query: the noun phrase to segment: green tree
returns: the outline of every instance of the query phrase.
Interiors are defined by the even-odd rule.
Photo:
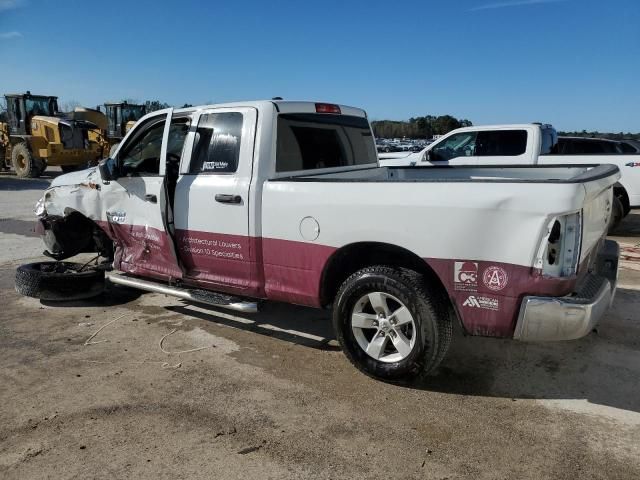
[[[162,102],[158,100],[149,100],[145,101],[145,103],[146,108],[147,112],[151,112],[171,107],[168,103]]]

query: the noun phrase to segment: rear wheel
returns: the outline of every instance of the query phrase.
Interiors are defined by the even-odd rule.
[[[12,164],[17,176],[21,178],[31,178],[38,177],[40,173],[39,163],[34,158],[29,148],[26,143],[22,142],[13,146],[12,153]]]
[[[105,275],[103,270],[84,268],[82,264],[67,262],[40,262],[20,266],[16,271],[15,288],[17,292],[23,295],[49,301],[68,301],[85,299],[94,297],[104,292],[104,281]]]
[[[619,225],[625,215],[624,211],[624,207],[621,200],[618,197],[614,196],[612,202],[612,210],[608,229],[608,233],[612,233]]]
[[[63,173],[66,173],[73,172],[79,169],[79,166],[77,165],[61,165],[60,167]]]
[[[349,360],[359,369],[370,376],[386,380],[402,380],[429,373],[435,369],[444,357],[450,344],[452,332],[452,320],[440,295],[428,293],[422,276],[413,271],[382,266],[375,266],[360,270],[347,279],[340,288],[333,308],[333,322],[337,338]]]

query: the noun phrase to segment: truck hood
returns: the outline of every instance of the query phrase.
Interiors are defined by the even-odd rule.
[[[82,184],[95,183],[99,182],[99,173],[97,167],[92,167],[87,169],[69,173],[56,177],[52,182],[50,186],[52,187],[69,186],[73,186]]]

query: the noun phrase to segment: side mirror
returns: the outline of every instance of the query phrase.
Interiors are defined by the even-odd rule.
[[[118,179],[117,170],[117,165],[115,159],[109,158],[99,163],[98,167],[100,174],[102,180],[106,182]]]
[[[432,155],[430,150],[427,150],[424,155],[423,160],[424,162],[431,161]]]

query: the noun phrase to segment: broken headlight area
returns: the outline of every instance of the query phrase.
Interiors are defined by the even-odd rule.
[[[42,196],[37,202],[34,209],[34,212],[37,217],[42,217],[46,214],[45,201],[46,196]]]
[[[74,212],[66,216],[45,215],[38,220],[39,226],[35,229],[41,236],[47,248],[47,255],[58,260],[66,259],[81,253],[94,252],[109,260],[113,259],[113,243],[101,228],[95,223],[78,212]]]

